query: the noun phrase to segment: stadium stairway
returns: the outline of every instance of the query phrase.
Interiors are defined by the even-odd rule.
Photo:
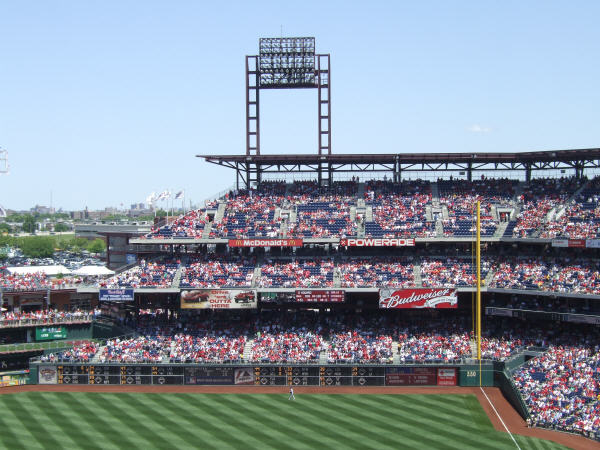
[[[106,346],[105,345],[99,347],[98,350],[94,356],[90,361],[91,364],[100,362],[100,356],[103,352]]]
[[[174,276],[173,281],[171,286],[172,288],[176,288],[178,289],[180,284],[181,278],[183,274],[184,269],[183,266],[180,266]]]
[[[500,238],[504,236],[504,233],[509,223],[510,222],[500,222],[497,227],[493,236],[495,238]]]
[[[253,274],[251,283],[251,287],[256,287],[256,286],[261,275],[261,271],[260,267],[255,267]]]
[[[414,281],[416,286],[422,286],[421,267],[419,263],[414,263],[413,266]]]
[[[364,199],[365,185],[365,183],[363,182],[359,182],[357,188],[357,198],[360,200]]]
[[[373,222],[373,210],[372,206],[366,206],[365,209],[365,222]]]
[[[470,341],[470,346],[472,357],[473,359],[477,359],[477,345],[476,340],[472,339]]]
[[[442,219],[437,219],[435,225],[436,237],[444,237],[444,232]]]
[[[484,280],[483,281],[483,286],[488,287],[492,282],[495,272],[491,267],[490,268]]]
[[[319,364],[327,364],[328,360],[329,352],[329,344],[328,342],[324,340],[323,343],[323,348],[320,353],[319,356]]]
[[[212,229],[212,222],[208,222],[205,226],[203,230],[202,237],[203,239],[207,239],[210,238],[210,233]]]
[[[253,339],[248,339],[245,344],[243,351],[242,359],[246,361],[248,361],[250,357],[251,353],[252,345],[254,341]]]
[[[439,189],[437,183],[431,183],[432,202],[432,206],[434,207],[438,207],[440,206],[439,197]]]
[[[220,202],[218,206],[217,211],[214,217],[214,223],[220,223],[223,219],[226,207],[226,203],[224,202]]]
[[[338,268],[334,268],[333,277],[333,287],[334,287],[338,288],[341,287],[341,280],[342,282],[341,274]]]
[[[397,340],[394,340],[392,343],[392,352],[393,364],[398,365],[401,363],[400,360],[399,353],[398,355],[398,350],[399,344]]]

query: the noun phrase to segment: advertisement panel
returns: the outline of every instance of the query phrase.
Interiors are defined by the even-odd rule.
[[[37,327],[35,330],[35,339],[38,341],[44,340],[48,340],[65,339],[67,336],[67,331],[65,327]]]
[[[245,290],[239,289],[222,290],[216,289],[196,289],[194,290],[186,290],[181,292],[181,309],[253,309],[257,308],[257,304],[256,291],[249,289]]]
[[[390,247],[413,246],[415,245],[415,240],[411,238],[344,238],[340,240],[340,246],[347,247]]]
[[[552,242],[552,247],[565,247],[565,248],[569,246],[569,240],[567,239],[553,239]]]
[[[282,239],[260,238],[254,238],[252,239],[230,239],[228,243],[228,247],[303,247],[303,239]]]
[[[583,323],[587,324],[600,325],[600,316],[595,316],[576,314],[567,314],[565,318],[566,318],[566,321],[576,323]]]
[[[486,315],[499,316],[509,317],[513,317],[513,310],[505,308],[486,307],[485,310]]]
[[[58,380],[57,373],[57,366],[40,366],[38,372],[38,384],[57,384]]]
[[[246,368],[236,368],[234,372],[234,385],[255,385],[255,379],[253,371],[251,367]]]
[[[457,290],[454,288],[432,288],[406,289],[396,290],[388,288],[380,289],[380,294],[379,307],[383,309],[416,308],[457,308]]]
[[[385,377],[385,384],[388,386],[423,385],[435,385],[437,382],[436,369],[427,367],[397,367],[393,368],[388,368]]]
[[[128,288],[123,289],[99,289],[99,301],[134,301],[134,289]]]
[[[296,290],[296,301],[301,303],[306,302],[329,302],[340,303],[345,301],[345,292],[342,290]]]
[[[568,242],[568,247],[573,248],[585,248],[586,246],[586,240],[584,239],[569,239]]]
[[[437,384],[441,386],[457,386],[457,368],[437,368]]]
[[[589,248],[600,248],[600,239],[587,239],[586,242],[586,247]]]

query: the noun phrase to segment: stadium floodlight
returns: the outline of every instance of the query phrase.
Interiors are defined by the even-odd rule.
[[[315,37],[281,37],[277,38],[259,38],[259,55],[246,56],[246,155],[260,155],[260,89],[316,88],[318,92],[318,154],[331,154],[331,102],[330,89],[331,85],[330,70],[330,54],[316,54]]]

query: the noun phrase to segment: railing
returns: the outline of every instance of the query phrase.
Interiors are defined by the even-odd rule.
[[[82,342],[88,342],[92,341],[95,342],[98,340],[90,339],[80,339],[76,340],[56,341],[49,342],[37,343],[4,344],[0,346],[0,353],[9,353],[33,351],[51,350],[55,349],[58,350],[62,350],[70,348]]]
[[[67,324],[88,323],[94,321],[94,314],[85,314],[85,315],[70,317],[58,317],[36,318],[12,320],[8,319],[0,319],[0,328],[13,328],[35,326],[43,325],[45,326],[63,324]]]

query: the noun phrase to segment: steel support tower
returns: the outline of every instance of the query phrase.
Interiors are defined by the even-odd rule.
[[[280,38],[260,38],[259,43],[259,55],[246,55],[246,156],[260,155],[260,90],[265,89],[286,89],[315,88],[318,92],[318,155],[331,154],[331,87],[330,54],[315,54],[315,37],[282,37]]]

